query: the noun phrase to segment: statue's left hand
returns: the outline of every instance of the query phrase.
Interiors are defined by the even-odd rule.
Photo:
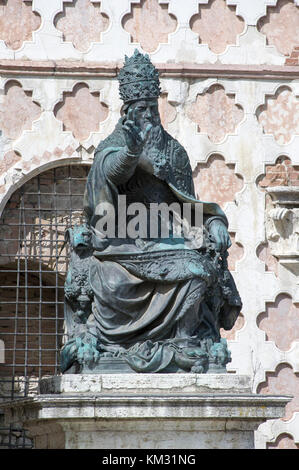
[[[153,124],[148,124],[144,131],[141,129],[140,124],[136,119],[136,109],[129,109],[127,117],[125,118],[122,126],[128,150],[133,153],[140,154],[142,150],[150,130]]]
[[[230,238],[226,225],[220,220],[219,219],[215,219],[210,223],[209,228],[209,233],[213,239],[215,243],[215,250],[221,253],[225,252],[231,245],[232,244]]]

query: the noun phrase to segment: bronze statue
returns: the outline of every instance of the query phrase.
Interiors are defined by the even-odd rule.
[[[232,329],[241,308],[241,302],[232,277],[227,268],[227,250],[231,244],[228,232],[228,223],[225,214],[217,204],[198,201],[195,197],[190,163],[185,149],[162,128],[157,104],[160,90],[158,73],[149,58],[136,50],[131,58],[126,58],[124,66],[119,73],[120,95],[124,103],[121,116],[112,134],[99,144],[95,152],[94,161],[88,177],[85,196],[86,225],[72,229],[79,235],[72,245],[74,250],[80,245],[79,264],[71,263],[66,284],[65,311],[68,339],[61,352],[61,372],[101,373],[106,372],[225,372],[225,365],[231,360],[226,341],[220,338],[219,328]],[[170,232],[168,237],[160,235],[164,219],[160,216],[158,231],[154,236],[135,227],[136,236],[129,236],[125,228],[134,222],[134,214],[123,209],[141,204],[147,227],[151,220],[150,210],[161,202],[181,208],[185,203],[191,207],[193,224],[195,209],[202,208],[202,239],[200,245],[193,247],[187,235],[173,231],[174,218],[169,220]],[[80,268],[80,257],[84,260],[85,272],[81,283],[88,294],[82,308],[82,289],[76,290],[75,274]],[[88,243],[80,243],[80,233],[86,235],[86,230],[91,234]],[[120,210],[119,200],[125,201],[126,205]]]

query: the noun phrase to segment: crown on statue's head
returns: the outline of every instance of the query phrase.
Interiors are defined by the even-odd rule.
[[[148,54],[142,54],[136,48],[132,57],[125,56],[125,60],[123,68],[120,71],[118,75],[120,98],[126,103],[142,99],[149,99],[158,98],[161,92],[158,71],[151,62]]]

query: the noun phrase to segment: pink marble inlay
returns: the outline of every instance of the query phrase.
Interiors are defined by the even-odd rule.
[[[13,151],[9,151],[4,155],[2,160],[0,160],[0,175],[2,175],[8,171],[9,169],[10,168],[21,159],[21,155],[17,152]]]
[[[199,13],[193,16],[190,21],[190,26],[193,32],[197,33],[199,36],[199,42],[203,44],[207,44],[212,52],[219,54],[225,51],[227,45],[236,44],[238,35],[241,34],[244,29],[245,24],[242,18],[241,18],[235,14],[236,6],[227,6],[225,0],[211,0],[207,5],[199,4]]]
[[[278,51],[285,55],[290,55],[295,47],[299,45],[299,37],[298,33],[299,29],[299,8],[295,4],[293,0],[278,0],[276,6],[271,6],[267,8],[267,15],[260,19],[257,26],[259,31],[267,37],[267,43],[276,46]]]
[[[294,397],[286,406],[285,411],[285,415],[283,420],[290,420],[294,412],[299,411],[299,374],[294,372],[291,366],[287,364],[283,363],[277,366],[275,372],[266,372],[266,381],[262,383],[258,386],[257,393],[261,394],[280,395],[290,395]]]
[[[6,137],[13,139],[18,138],[23,130],[32,128],[32,122],[37,119],[38,119],[41,113],[41,107],[36,103],[32,101],[32,92],[25,91],[17,81],[8,81],[5,87],[5,95],[3,100],[3,104],[0,109],[0,128]]]
[[[223,140],[227,134],[234,133],[237,126],[243,118],[243,109],[235,103],[234,97],[226,94],[224,88],[219,85],[212,85],[205,94],[197,95],[196,101],[187,108],[187,116],[194,122],[198,123],[198,131],[202,133],[206,133],[211,141],[217,143]]]
[[[263,243],[258,246],[257,251],[257,255],[260,260],[265,263],[265,270],[268,271],[274,272],[277,277],[278,275],[278,260],[271,253],[268,243]]]
[[[257,112],[258,120],[262,126],[265,133],[274,135],[274,137],[278,144],[285,144],[289,142],[294,134],[299,134],[299,99],[286,87],[280,87],[274,96],[267,95],[265,104],[258,108]]]
[[[275,302],[266,302],[266,311],[260,314],[257,319],[257,326],[266,333],[266,339],[274,342],[279,349],[286,352],[291,346],[293,341],[299,340],[299,304],[293,303],[292,298],[287,294],[280,294],[276,297]]]
[[[140,3],[132,3],[131,11],[132,12],[124,16],[122,23],[123,27],[131,36],[131,42],[139,43],[144,51],[149,52],[155,51],[160,43],[168,43],[168,37],[169,33],[174,32],[177,26],[177,21],[175,17],[168,13],[168,4],[159,4],[158,0],[141,0]]]
[[[288,433],[284,433],[279,435],[274,443],[267,443],[267,449],[299,449],[299,444],[296,444],[293,437],[289,434]]]
[[[74,2],[64,2],[63,12],[56,15],[54,23],[57,29],[63,33],[64,40],[72,42],[75,48],[83,52],[87,50],[92,42],[101,42],[102,38],[102,33],[109,27],[109,19],[106,14],[101,12],[101,3],[93,3],[89,0],[74,0]]]
[[[20,48],[25,40],[32,40],[32,32],[37,30],[41,23],[41,18],[39,14],[32,11],[32,1],[14,0],[0,0],[0,39],[5,41],[6,45],[11,49],[15,50]]]
[[[235,164],[226,164],[224,158],[219,155],[215,154],[210,156],[207,163],[199,162],[194,172],[194,183],[196,192],[200,200],[205,201],[210,201],[217,202],[222,208],[227,202],[235,200],[235,194],[241,190],[243,186],[243,178],[234,172]]]
[[[55,106],[54,113],[56,118],[63,122],[64,130],[72,132],[75,138],[81,141],[87,139],[90,133],[98,131],[99,127],[101,121],[105,120],[108,114],[108,108],[105,104],[101,103],[99,93],[91,92],[86,84],[82,83],[75,85],[75,86],[72,92],[63,92],[63,102]]]

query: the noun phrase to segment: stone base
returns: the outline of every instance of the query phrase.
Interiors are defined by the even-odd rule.
[[[73,449],[254,449],[254,432],[260,424],[268,420],[283,417],[285,405],[290,401],[291,397],[279,397],[251,394],[249,377],[232,374],[125,374],[81,375],[69,374],[62,376],[55,376],[40,380],[40,395],[33,397],[5,404],[6,423],[21,422],[34,439],[35,448],[46,449],[54,448]]]
[[[134,371],[129,365],[123,358],[103,357],[99,362],[91,366],[86,364],[82,366],[76,362],[64,373],[65,375],[74,374],[79,374],[83,375],[88,374],[96,374],[94,375],[103,374],[141,374]],[[217,364],[211,362],[208,369],[207,374],[224,374],[227,372],[225,366],[221,366]],[[172,373],[181,374],[181,373],[186,374],[186,372],[180,369],[176,366],[170,366],[167,372],[164,369],[163,373],[168,375]]]
[[[86,364],[80,366],[76,361],[64,374],[68,375],[71,374],[78,374],[82,375],[89,374],[96,374],[94,375],[103,374],[133,374],[135,373],[123,358],[119,358],[103,357],[99,362],[90,366]]]

